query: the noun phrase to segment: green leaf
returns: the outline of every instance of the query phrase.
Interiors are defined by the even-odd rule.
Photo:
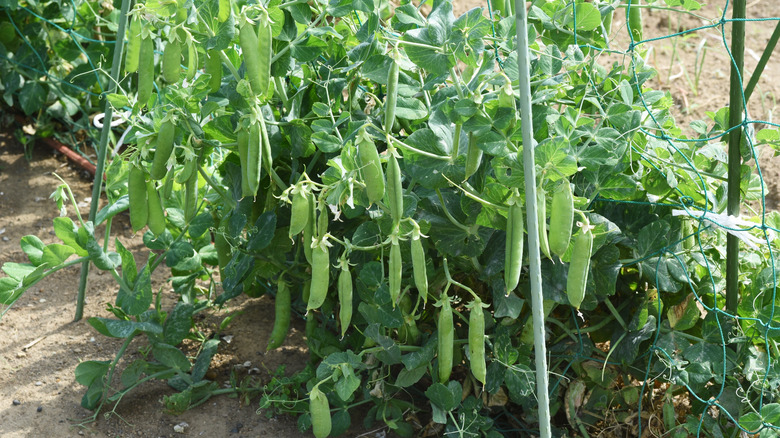
[[[403,119],[412,120],[416,120],[421,119],[427,116],[428,111],[423,102],[418,99],[412,98],[407,98],[402,96],[398,96],[397,101],[396,116]]]
[[[76,366],[75,371],[75,380],[79,383],[85,386],[89,386],[98,379],[102,379],[106,374],[110,367],[110,361],[83,361]]]
[[[170,345],[162,343],[157,343],[152,346],[152,354],[159,362],[171,368],[180,370],[186,372],[190,370],[191,364],[182,351]]]
[[[69,257],[75,253],[74,249],[72,247],[61,244],[54,243],[46,246],[43,251],[41,262],[47,264],[52,267],[60,265],[66,261]]]
[[[94,327],[97,331],[106,336],[118,338],[126,338],[139,332],[154,334],[162,334],[162,328],[158,324],[150,322],[137,322],[126,320],[120,320],[95,317],[88,319],[88,323]]]
[[[21,240],[21,248],[25,253],[28,257],[31,263],[36,266],[40,265],[42,261],[43,252],[45,245],[37,236],[31,235],[26,235]]]
[[[58,217],[53,220],[53,226],[55,234],[58,238],[62,240],[65,245],[69,246],[75,250],[77,255],[81,257],[84,257],[89,255],[85,248],[82,247],[78,242],[78,229],[70,218],[66,217]]]
[[[442,52],[441,44],[444,42],[442,37],[437,30],[430,28],[420,28],[407,31],[402,40],[417,44],[415,45],[406,45],[404,48],[409,59],[419,67],[435,75],[446,75],[455,64],[455,60],[454,56]]]
[[[533,397],[535,389],[535,373],[527,366],[523,364],[517,364],[510,367],[506,368],[504,379],[506,385],[509,393],[510,399],[516,403],[521,404],[529,397]]]
[[[780,403],[770,403],[763,406],[760,410],[761,416],[764,422],[772,426],[780,426]]]
[[[145,265],[141,272],[137,276],[132,290],[128,290],[122,285],[117,293],[116,304],[127,314],[133,316],[139,315],[148,309],[152,302],[153,298],[151,283],[151,276],[148,265]]]
[[[128,195],[123,195],[113,202],[109,204],[103,208],[96,214],[95,219],[95,225],[96,227],[117,214],[126,210],[129,208],[129,199]]]
[[[36,82],[27,82],[20,91],[18,95],[20,106],[27,116],[37,112],[42,109],[45,103],[47,91],[43,86]]]
[[[21,281],[29,274],[36,270],[35,266],[28,264],[23,264],[12,262],[7,262],[2,265],[2,271],[6,273],[10,277],[15,280]]]
[[[234,15],[230,14],[227,20],[219,24],[216,35],[206,40],[204,48],[207,50],[224,50],[230,47],[232,41],[236,33],[236,25]]]
[[[405,368],[400,370],[394,384],[397,386],[404,388],[405,387],[409,387],[415,384],[424,376],[428,369],[428,365],[425,365],[409,370]]]
[[[272,241],[275,235],[277,219],[275,213],[271,210],[260,215],[257,219],[253,227],[250,231],[248,238],[247,250],[249,251],[258,252],[264,250]]]
[[[193,304],[180,301],[168,315],[163,326],[163,336],[165,343],[174,346],[179,345],[189,333],[192,326],[192,316],[194,309]]]
[[[193,247],[192,244],[186,241],[176,241],[171,247],[166,258],[166,265],[179,271],[192,272],[201,270],[202,262],[198,253]]]
[[[750,433],[754,433],[758,431],[762,426],[762,419],[759,413],[751,412],[743,415],[739,418],[739,425]]]
[[[106,95],[107,100],[112,106],[115,110],[122,109],[122,108],[130,105],[128,97],[122,94],[111,93]]]
[[[462,392],[462,388],[460,383],[456,381],[449,381],[447,386],[437,382],[430,386],[425,392],[425,394],[431,402],[441,409],[448,412],[454,410],[460,403]]]
[[[117,237],[115,240],[115,246],[122,260],[121,267],[122,265],[122,275],[124,280],[130,285],[134,285],[137,277],[137,266],[133,254],[125,248]]]
[[[437,337],[435,331],[425,343],[420,350],[410,352],[402,357],[401,361],[404,365],[406,370],[409,371],[425,366],[433,361],[437,350]]]
[[[202,380],[208,370],[212,358],[217,352],[220,341],[217,339],[209,339],[204,343],[200,354],[199,354],[191,371],[192,380],[196,382]]]
[[[142,359],[138,359],[134,361],[123,370],[121,375],[120,380],[125,388],[128,388],[137,383],[146,370],[147,366],[147,362]]]

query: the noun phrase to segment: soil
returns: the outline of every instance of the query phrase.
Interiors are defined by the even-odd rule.
[[[295,419],[283,416],[270,418],[256,413],[256,400],[246,407],[238,399],[220,395],[178,417],[163,412],[162,397],[174,392],[163,383],[147,383],[125,397],[111,414],[87,422],[93,414],[79,405],[85,388],[74,381],[74,367],[83,360],[111,360],[120,343],[97,334],[85,320],[93,316],[108,316],[105,305],[114,301],[117,286],[112,278],[94,270],[90,271],[84,320],[72,322],[80,267],[73,267],[54,274],[30,289],[0,321],[0,437],[74,436],[109,437],[178,437],[173,427],[186,422],[185,435],[211,437],[289,437],[310,436],[297,430]],[[0,132],[0,262],[25,262],[18,240],[31,233],[49,243],[55,241],[51,220],[59,213],[49,196],[59,182],[54,173],[66,180],[80,204],[80,212],[86,216],[91,194],[91,179],[40,144],[33,148],[32,160],[25,159],[24,150],[12,134]],[[671,92],[675,100],[675,117],[681,126],[707,117],[705,113],[728,105],[729,60],[718,29],[706,29],[690,35],[655,41],[647,60],[660,71],[652,86]],[[295,320],[285,347],[269,353],[263,352],[273,320],[273,298],[266,296],[254,299],[244,297],[233,300],[227,308],[208,317],[206,323],[218,324],[227,314],[238,314],[221,336],[232,335],[232,343],[222,342],[209,374],[221,384],[227,383],[232,372],[262,384],[277,367],[284,364],[288,375],[300,369],[308,359],[301,320]],[[769,61],[749,106],[751,119],[775,122],[780,86],[775,79],[780,73],[780,57]],[[655,10],[645,13],[645,39],[669,35],[677,29],[691,29],[711,23],[692,16]],[[749,22],[746,43],[746,78],[753,71],[776,22]],[[779,204],[780,166],[771,151],[763,151],[759,162],[768,185],[767,206],[775,210]],[[119,215],[111,230],[142,262],[148,254],[138,234],[132,234],[126,216]],[[775,0],[754,0],[748,4],[748,18],[763,18],[777,15]],[[175,298],[161,271],[153,279],[154,288],[165,290],[163,303],[171,306]],[[725,0],[716,0],[696,14],[717,21]],[[708,48],[696,82],[696,54],[702,38]],[[455,0],[456,16],[485,2]],[[625,32],[625,20],[617,13],[612,29]],[[356,431],[351,436],[385,436],[384,429],[370,432]],[[142,343],[138,340],[128,350],[131,361]],[[72,206],[67,212],[74,218]]]

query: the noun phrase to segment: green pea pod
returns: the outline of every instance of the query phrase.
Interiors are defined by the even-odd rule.
[[[398,50],[396,47],[393,51],[393,55],[391,58],[391,64],[388,72],[386,101],[384,109],[385,113],[384,124],[384,129],[387,134],[391,133],[395,120],[395,116],[397,101],[399,73],[400,71],[398,62],[399,54]]]
[[[507,295],[513,291],[518,285],[521,272],[523,255],[524,232],[523,213],[518,198],[509,207],[509,213],[507,219],[507,224],[505,250],[505,267],[504,271],[506,290]]]
[[[328,246],[323,242],[319,241],[312,249],[312,261],[311,266],[312,270],[311,279],[311,285],[309,297],[307,304],[307,310],[317,309],[322,306],[327,295],[329,283],[330,263]]]
[[[634,44],[643,41],[643,29],[642,10],[640,6],[640,0],[632,0],[628,14],[628,20],[629,28]]]
[[[328,209],[326,205],[322,205],[318,218],[317,223],[317,237],[321,239],[327,234],[329,225],[329,220]]]
[[[353,284],[348,262],[346,258],[343,258],[341,264],[341,269],[338,280],[339,312],[339,318],[341,329],[341,336],[343,338],[350,325],[353,314]]]
[[[419,232],[415,232],[412,237],[411,242],[411,254],[413,269],[413,274],[415,285],[418,290],[419,295],[423,298],[423,302],[427,304],[428,292],[427,265],[426,265],[425,252],[422,245],[421,236]]]
[[[356,140],[358,148],[358,157],[360,164],[363,181],[366,187],[366,191],[370,204],[376,203],[383,198],[385,191],[385,178],[378,152],[374,143],[370,136],[366,133],[365,128],[361,128]]]
[[[573,194],[569,182],[565,179],[564,182],[557,187],[552,197],[549,231],[549,245],[551,253],[555,254],[560,257],[563,257],[570,243],[574,221]]]
[[[540,247],[541,252],[548,258],[552,260],[548,238],[548,232],[546,208],[546,192],[540,187],[537,192],[537,218]]]
[[[125,64],[125,70],[127,74],[133,73],[138,70],[139,65],[141,42],[141,21],[134,15],[129,25],[127,34],[128,42],[126,47]]]
[[[478,170],[482,160],[483,152],[477,145],[477,136],[473,133],[469,133],[469,143],[467,153],[466,163],[465,168],[465,179],[470,178]]]
[[[399,225],[403,214],[403,189],[401,181],[401,174],[400,167],[394,153],[391,152],[388,161],[388,166],[387,171],[388,175],[387,184],[388,204],[393,222],[396,227]]]
[[[155,73],[154,58],[154,40],[148,38],[142,38],[140,46],[138,72],[138,82],[137,101],[142,109],[147,104],[152,94],[154,86]]]
[[[218,51],[214,50],[208,50],[204,68],[206,74],[211,75],[208,84],[210,93],[215,93],[219,91],[222,81],[222,62]]]
[[[307,261],[311,264],[312,262],[312,244],[315,232],[315,222],[316,212],[312,195],[308,196],[308,221],[303,230],[303,245],[304,255]]]
[[[388,272],[389,282],[389,292],[393,306],[394,308],[400,295],[401,290],[402,268],[402,262],[399,242],[394,238],[391,244],[390,254],[388,266],[389,274]]]
[[[567,295],[571,305],[578,309],[584,298],[587,285],[587,281],[590,265],[593,240],[593,235],[587,224],[575,238],[573,250],[567,278]]]
[[[288,231],[289,238],[292,238],[304,230],[310,221],[310,209],[313,203],[313,200],[309,191],[305,184],[299,183],[292,191],[292,200],[290,218],[290,225]]]
[[[181,170],[176,174],[174,178],[176,183],[181,184],[185,183],[191,177],[192,173],[197,173],[197,159],[192,159],[185,162]]]
[[[332,428],[332,423],[329,405],[327,396],[323,393],[316,386],[311,390],[309,399],[310,403],[310,413],[312,425],[312,430],[315,438],[324,438],[329,436]]]
[[[147,224],[149,228],[155,236],[161,235],[165,230],[165,217],[163,205],[159,196],[156,185],[153,181],[147,181],[146,184],[147,189],[148,211],[148,215]]]
[[[163,79],[169,83],[177,83],[180,78],[181,65],[182,45],[177,41],[169,41],[165,47],[163,52],[162,65]]]
[[[470,306],[468,343],[471,371],[475,378],[484,385],[486,381],[485,337],[485,320],[482,301],[477,297]]]
[[[256,121],[250,125],[249,129],[247,151],[247,166],[243,171],[246,177],[249,193],[244,193],[244,196],[248,196],[252,197],[256,196],[260,184],[262,161],[263,154],[262,153],[261,136],[259,124]]]
[[[198,178],[199,176],[197,172],[192,172],[189,179],[185,183],[185,193],[184,218],[186,223],[190,223],[197,213],[198,193]]]
[[[223,231],[217,229],[214,234],[214,245],[217,253],[218,263],[221,278],[224,282],[225,277],[224,270],[232,257],[232,247],[225,237]]]
[[[444,384],[448,382],[451,375],[453,365],[454,343],[454,332],[453,317],[450,299],[446,294],[442,294],[442,299],[437,328],[438,330],[438,367],[439,381]]]
[[[249,130],[244,127],[239,127],[237,134],[237,148],[240,166],[242,170],[241,177],[242,197],[252,196],[251,188],[249,184],[248,175],[246,171],[248,164],[249,133]]]
[[[188,51],[187,54],[187,69],[186,78],[189,82],[193,80],[198,69],[198,61],[199,61],[197,48],[193,41],[188,41],[187,46]]]
[[[166,118],[162,123],[157,136],[156,148],[150,172],[152,179],[156,180],[160,180],[168,174],[167,163],[170,158],[174,148],[174,139],[176,131],[176,125],[171,119]]]
[[[143,228],[148,223],[148,207],[146,183],[146,176],[144,171],[134,164],[131,164],[128,179],[129,210],[131,226],[134,232],[136,232]]]
[[[694,248],[695,244],[695,237],[693,224],[693,220],[683,220],[682,225],[682,236],[684,239],[682,243],[682,247],[686,250],[690,250]],[[689,235],[691,237],[685,237]]]
[[[258,38],[254,28],[251,24],[247,22],[242,25],[239,30],[239,44],[241,48],[246,72],[245,77],[249,82],[253,92],[256,94],[261,94],[260,92],[264,83],[268,82],[262,78],[261,66],[259,58],[260,54]]]
[[[270,86],[271,74],[271,63],[273,55],[273,47],[272,28],[270,24],[268,16],[264,14],[261,18],[257,29],[258,49],[258,66],[260,79],[259,88],[256,92],[266,98],[271,90]]]
[[[277,292],[275,300],[275,318],[273,328],[270,335],[267,351],[275,349],[282,345],[288,333],[291,319],[291,296],[290,289],[281,275],[277,282]]]

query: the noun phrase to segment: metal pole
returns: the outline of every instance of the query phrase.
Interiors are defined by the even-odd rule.
[[[545,337],[541,267],[536,198],[536,180],[534,152],[535,143],[533,135],[531,100],[529,51],[526,4],[524,0],[515,0],[519,80],[520,110],[522,128],[525,189],[525,197],[529,254],[535,358],[538,411],[541,438],[551,438],[551,421],[550,417],[547,360]]]
[[[103,177],[107,152],[107,146],[113,114],[112,107],[105,98],[104,122],[98,147],[98,156],[93,185],[92,199],[88,219],[94,221],[97,211],[102,191]],[[108,93],[112,93],[116,90],[123,52],[127,12],[129,11],[131,0],[122,0],[115,43],[112,65],[110,74],[111,78],[108,89]],[[88,259],[82,265],[74,321],[82,319],[90,263]]]
[[[730,76],[730,81],[729,124],[732,129],[729,134],[728,160],[728,198],[727,213],[732,216],[738,216],[740,212],[740,176],[741,160],[740,145],[742,138],[742,127],[744,107],[742,78],[744,62],[744,49],[745,27],[746,5],[746,0],[735,0],[733,5],[732,22],[731,55],[733,59]],[[739,239],[730,232],[727,237],[726,284],[726,311],[736,315],[739,297]]]

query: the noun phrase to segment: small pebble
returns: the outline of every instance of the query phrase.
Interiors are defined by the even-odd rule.
[[[17,352],[16,357],[17,355],[17,359],[18,358],[26,357],[27,356],[25,352]]]
[[[43,409],[42,406],[38,406],[36,410],[38,413],[42,412]]]
[[[250,368],[252,366],[252,362],[251,361],[247,361],[243,363],[243,367],[246,368]]]
[[[35,386],[42,386],[43,384],[43,382],[41,381],[36,381],[35,384]]]
[[[14,399],[12,402],[13,405],[16,406],[20,405],[21,403],[21,401]]]

